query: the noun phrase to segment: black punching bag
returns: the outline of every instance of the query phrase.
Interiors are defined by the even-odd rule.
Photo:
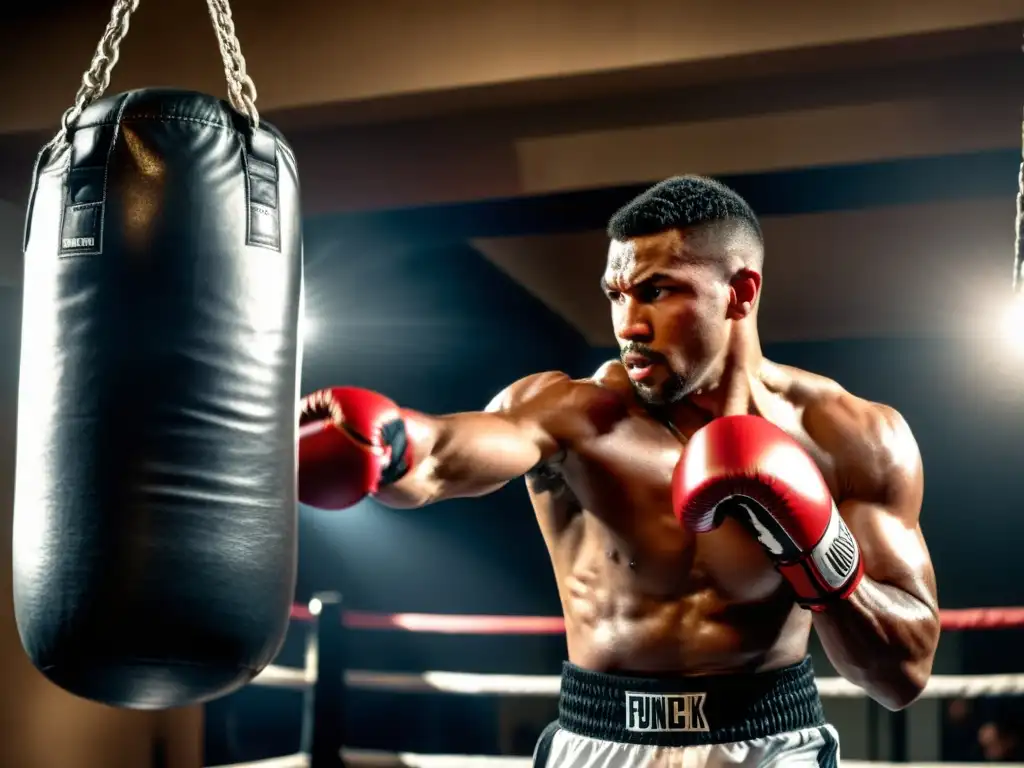
[[[40,672],[71,693],[110,705],[140,709],[183,706],[223,695],[247,683],[278,653],[287,626],[295,581],[297,424],[302,253],[297,171],[291,147],[266,123],[254,124],[215,97],[184,91],[140,90],[96,101],[68,126],[67,142],[55,142],[41,153],[35,169],[26,229],[13,557],[16,618],[23,645]]]

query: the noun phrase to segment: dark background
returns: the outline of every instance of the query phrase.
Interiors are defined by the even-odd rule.
[[[615,352],[598,348],[468,245],[472,239],[599,231],[610,213],[642,188],[594,181],[586,166],[609,169],[609,178],[644,178],[635,168],[672,172],[721,168],[805,167],[796,171],[725,177],[764,217],[866,210],[941,201],[1005,200],[1005,233],[1011,230],[1019,161],[1019,25],[994,12],[962,18],[963,29],[934,35],[889,22],[903,16],[950,17],[921,3],[891,10],[836,4],[809,47],[765,24],[764,36],[746,34],[764,8],[749,4],[726,24],[716,11],[728,3],[686,4],[692,27],[708,39],[748,39],[748,51],[711,48],[692,62],[685,43],[664,66],[607,64],[600,72],[573,70],[573,53],[594,42],[595,30],[568,17],[554,44],[533,39],[488,53],[530,72],[534,60],[563,61],[566,72],[468,86],[459,78],[467,67],[494,64],[476,52],[472,13],[438,20],[387,15],[392,3],[374,4],[382,20],[359,27],[359,9],[332,3],[236,1],[236,18],[268,118],[285,130],[301,159],[306,220],[307,296],[312,332],[305,353],[303,391],[337,383],[375,387],[408,406],[435,413],[480,408],[502,387],[525,374],[553,368],[584,376]],[[1020,469],[1024,455],[1024,359],[1013,359],[988,336],[945,338],[939,331],[913,336],[767,344],[767,356],[835,378],[856,394],[892,405],[905,415],[921,444],[926,476],[923,526],[935,563],[944,608],[1024,604]],[[521,483],[493,495],[414,511],[392,511],[369,501],[340,515],[302,509],[298,603],[320,590],[338,590],[349,608],[373,611],[551,615],[560,611],[549,565]],[[0,139],[0,200],[12,209],[24,205],[30,162],[72,94],[108,12],[106,0],[19,3],[0,27],[6,50],[4,132]],[[3,653],[9,690],[0,705],[2,768],[34,768],[52,743],[68,735],[60,765],[129,765],[128,737],[146,728],[137,741],[170,740],[143,717],[132,719],[56,695],[22,657],[9,615]],[[344,742],[350,746],[422,752],[492,753],[507,698],[350,694]],[[360,632],[349,637],[348,668],[556,674],[566,649],[558,637],[508,638]],[[223,76],[201,3],[147,0],[136,18],[111,90],[169,82],[222,94]],[[206,765],[294,753],[300,742],[302,694],[252,685],[205,708]],[[1021,631],[944,633],[937,673],[1020,671]],[[566,188],[604,188],[536,196],[545,183],[523,171],[521,149],[532,141],[629,128],[607,157],[586,158],[575,141],[565,141],[569,157],[549,157]],[[722,140],[677,153],[643,145],[644,127],[669,126],[674,137],[702,136],[688,129],[743,116],[758,158],[741,167],[731,157],[752,149]],[[15,424],[21,291],[0,286],[0,423]],[[893,116],[897,123],[849,129],[806,157],[771,132],[780,119],[811,145],[817,141],[805,112],[857,114]],[[826,702],[854,759],[870,704],[860,699]],[[532,701],[512,751],[528,754],[542,718],[553,716],[553,700]],[[14,429],[0,430],[0,492],[12,499]],[[887,261],[902,257],[899,245],[865,257],[858,270],[884,286]],[[278,665],[301,666],[306,624],[294,623]],[[975,757],[976,722],[949,740],[946,757]],[[430,64],[447,59],[456,77],[419,81],[415,68],[426,50]],[[17,281],[17,232],[0,260],[0,280]],[[1006,252],[1006,290],[977,300],[978,317],[1006,301],[1012,256]],[[772,265],[786,262],[770,241],[765,291],[779,291]],[[980,267],[965,254],[961,278],[945,288],[957,295]],[[846,30],[865,18],[873,21],[844,41],[822,34],[823,26]],[[315,85],[334,79],[336,104],[315,103]],[[487,202],[396,209],[426,200],[483,200]],[[584,271],[563,277],[597,289],[597,274]],[[377,84],[364,93],[344,80],[353,72]],[[20,228],[19,210],[0,222],[0,236]],[[914,158],[829,166],[847,158]],[[356,36],[368,29],[384,34],[365,48]],[[829,269],[833,243],[823,238],[820,257]],[[939,267],[960,244],[940,243]],[[406,84],[379,77],[390,70],[406,74]],[[834,674],[815,648],[819,674]],[[895,300],[920,306],[913,290]],[[799,323],[811,340],[819,328]]]
[[[342,382],[380,389],[407,406],[434,413],[480,408],[507,383],[536,370],[559,369],[583,377],[616,352],[590,348],[574,330],[459,241],[483,227],[506,234],[538,211],[558,227],[607,215],[636,189],[617,192],[310,221],[307,230],[309,304],[316,331],[306,350],[303,390]],[[1020,555],[1024,415],[1020,384],[1024,368],[987,339],[907,338],[768,344],[769,358],[831,376],[858,395],[891,405],[903,413],[919,439],[927,478],[922,523],[936,566],[944,608],[1019,604],[1024,568]],[[302,509],[299,601],[322,589],[340,590],[348,607],[370,611],[554,615],[560,611],[549,564],[522,485],[517,482],[487,498],[444,503],[419,511],[394,511],[368,501],[342,515]],[[353,695],[349,716],[350,745],[429,752],[484,753],[495,751],[495,703],[487,698]],[[557,674],[565,650],[559,638],[469,638],[403,634],[355,633],[349,667],[382,670],[443,670],[540,674]],[[236,760],[285,751],[298,739],[299,694],[249,688],[207,709],[210,754]],[[969,674],[1021,670],[1020,631],[1003,631],[963,634],[958,652],[961,669]],[[820,209],[824,201],[855,197],[868,206],[875,178],[863,168],[853,189],[847,167],[817,177],[823,193],[806,202]],[[731,179],[735,186],[772,198],[775,209],[800,212],[801,196],[785,194],[791,175]],[[1009,155],[979,175],[975,194],[1001,189],[1011,201],[1016,168]],[[880,203],[931,197],[912,177],[894,187],[890,173]],[[300,665],[302,632],[297,627],[279,664]],[[595,274],[572,277],[597,285]]]
[[[616,353],[589,347],[577,332],[463,243],[476,227],[513,235],[518,222],[550,213],[555,227],[580,218],[589,226],[637,190],[596,195],[494,203],[421,211],[310,219],[306,228],[308,306],[316,329],[305,351],[303,391],[338,383],[378,388],[407,406],[435,413],[482,408],[505,384],[534,371],[558,369],[583,377]],[[922,524],[935,562],[943,607],[1008,606],[1022,601],[1024,523],[1021,518],[1024,417],[1020,365],[987,340],[919,338],[768,344],[767,356],[835,378],[856,394],[894,406],[903,413],[917,435],[924,458],[926,490]],[[547,558],[521,483],[484,498],[443,503],[425,510],[395,511],[368,501],[340,515],[302,508],[298,603],[320,590],[339,590],[349,608],[373,611],[553,615],[560,610]],[[487,753],[496,750],[496,703],[488,698],[353,694],[347,718],[350,746],[428,752]],[[349,668],[406,671],[431,669],[556,675],[565,651],[560,638],[453,637],[394,633],[356,633],[351,640]],[[300,693],[252,686],[207,707],[207,763],[216,764],[290,753],[298,745],[302,704]],[[958,652],[963,672],[1015,672],[1022,668],[1020,631],[965,633]],[[20,303],[18,289],[0,291],[1,370],[6,402],[15,397]],[[991,166],[977,194],[1000,190],[1012,201],[1013,162],[1007,157]],[[277,664],[301,666],[305,626],[297,623]],[[773,195],[770,178],[732,179],[733,184]],[[824,189],[842,198],[847,169],[839,169]],[[795,212],[801,201],[795,197],[785,204]],[[571,276],[596,284],[596,275]],[[912,182],[903,191],[912,200]]]

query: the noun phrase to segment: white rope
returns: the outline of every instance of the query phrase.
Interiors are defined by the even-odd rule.
[[[316,673],[314,669],[307,670],[299,668],[270,665],[252,680],[251,684],[267,687],[276,687],[303,690],[312,686],[316,679]]]
[[[358,671],[348,671],[346,675],[346,684],[349,688],[368,690],[388,690],[394,692],[440,692],[465,695],[488,695],[501,694],[513,696],[538,696],[553,697],[559,694],[562,679],[557,676],[537,676],[490,674],[480,674],[432,671],[416,674],[404,674]]]
[[[437,692],[465,695],[558,696],[562,679],[557,676],[482,674],[430,671],[422,673],[395,673],[352,670],[346,673],[346,685],[353,689],[414,693]],[[942,698],[996,696],[1006,696],[1024,693],[1024,673],[998,675],[936,675],[931,678],[922,694],[922,698]],[[315,684],[315,672],[289,667],[269,666],[252,682],[257,685],[303,690]],[[826,698],[861,698],[866,695],[863,689],[840,677],[823,677],[816,680],[820,695]]]
[[[308,755],[302,754],[291,755],[249,762],[209,767],[207,768],[309,768],[310,764],[310,759]]]

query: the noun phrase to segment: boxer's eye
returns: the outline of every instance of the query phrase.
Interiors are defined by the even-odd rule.
[[[637,299],[645,303],[654,301],[664,296],[667,291],[664,287],[658,286],[644,286],[637,291]]]

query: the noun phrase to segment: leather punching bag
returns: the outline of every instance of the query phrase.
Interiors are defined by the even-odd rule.
[[[292,149],[271,127],[253,123],[211,95],[170,90],[140,90],[95,101],[68,126],[67,141],[49,144],[37,161],[26,228],[13,562],[16,618],[24,647],[39,671],[71,693],[110,705],[142,709],[184,706],[223,695],[247,683],[275,656],[283,641],[293,597],[296,563],[296,464],[302,252],[297,172]]]

